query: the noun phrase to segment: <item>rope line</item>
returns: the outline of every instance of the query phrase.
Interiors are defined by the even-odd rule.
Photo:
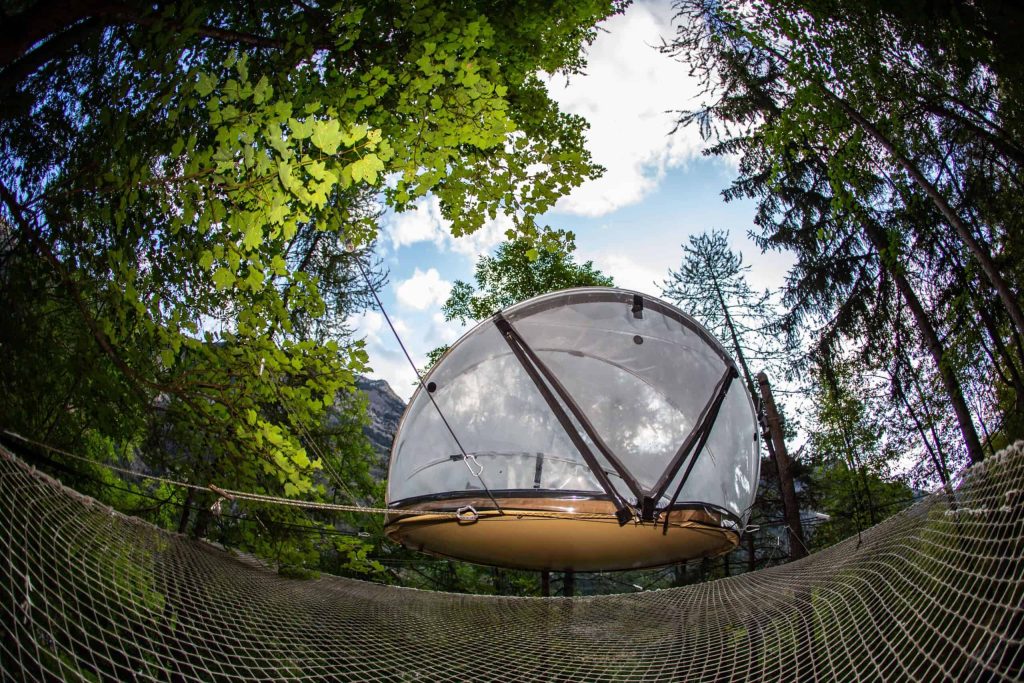
[[[462,454],[464,462],[472,475],[478,479],[487,495],[498,510],[501,511],[501,506],[491,492],[482,476],[483,470],[483,465],[479,463],[473,454],[467,452],[461,443],[433,395],[431,391],[427,390],[426,394],[441,420]],[[386,310],[363,266],[359,259],[355,258],[354,260],[366,284],[398,344],[419,382],[422,386],[423,377],[412,358]],[[354,244],[348,250],[354,252]],[[473,465],[477,465],[475,471]]]
[[[380,507],[341,504],[301,500],[224,488],[212,484],[202,485],[135,471],[107,463],[100,462],[23,436],[10,430],[4,430],[4,434],[28,444],[80,461],[100,466],[127,476],[140,478],[164,484],[202,492],[212,492],[224,498],[324,511],[378,514],[395,514],[396,510]],[[423,510],[402,510],[401,514],[426,514],[456,518],[456,512]]]
[[[107,463],[100,462],[26,437],[10,430],[3,430],[4,434],[30,445],[80,461],[99,466],[130,477],[135,477],[169,485],[202,492],[212,492],[224,499],[235,500],[321,511],[390,515],[399,515],[403,517],[419,517],[457,519],[464,519],[458,511],[450,511],[412,508],[392,508],[332,503],[295,499],[224,488],[212,484],[202,485],[135,471],[130,469]],[[593,520],[615,520],[613,513],[532,510],[517,510],[508,514],[514,517]],[[478,511],[477,515],[482,518],[506,515],[505,511],[500,508],[493,511]]]

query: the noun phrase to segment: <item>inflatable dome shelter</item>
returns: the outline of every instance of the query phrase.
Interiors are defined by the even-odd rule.
[[[478,563],[523,569],[592,571],[648,567],[727,552],[738,546],[759,481],[759,448],[754,408],[730,356],[707,330],[678,309],[652,297],[616,288],[579,288],[539,296],[503,310],[470,330],[443,355],[421,382],[403,416],[392,449],[388,482],[388,536],[406,547]]]

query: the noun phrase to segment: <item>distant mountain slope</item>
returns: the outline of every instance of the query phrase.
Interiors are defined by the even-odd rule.
[[[364,432],[381,459],[383,470],[381,477],[385,474],[392,444],[398,425],[406,405],[385,380],[376,380],[364,377],[357,377],[356,386],[368,395],[368,411],[371,423],[364,428]]]

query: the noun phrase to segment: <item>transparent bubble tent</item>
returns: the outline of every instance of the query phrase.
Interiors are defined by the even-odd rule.
[[[453,345],[422,380],[403,416],[392,449],[388,481],[388,536],[406,546],[441,556],[522,569],[594,571],[648,567],[727,552],[737,546],[756,492],[760,463],[755,410],[730,357],[718,341],[683,311],[650,296],[616,288],[579,288],[539,296],[506,309],[477,325]]]

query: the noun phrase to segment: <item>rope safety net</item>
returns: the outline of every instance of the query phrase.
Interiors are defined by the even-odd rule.
[[[432,593],[327,576],[305,581],[281,577],[251,558],[172,534],[113,511],[32,470],[0,447],[0,677],[13,680],[157,680],[504,681],[937,680],[1017,680],[1024,666],[1024,445],[1020,442],[967,471],[952,492],[939,492],[862,534],[795,563],[694,586],[635,594],[578,598],[519,598]]]

